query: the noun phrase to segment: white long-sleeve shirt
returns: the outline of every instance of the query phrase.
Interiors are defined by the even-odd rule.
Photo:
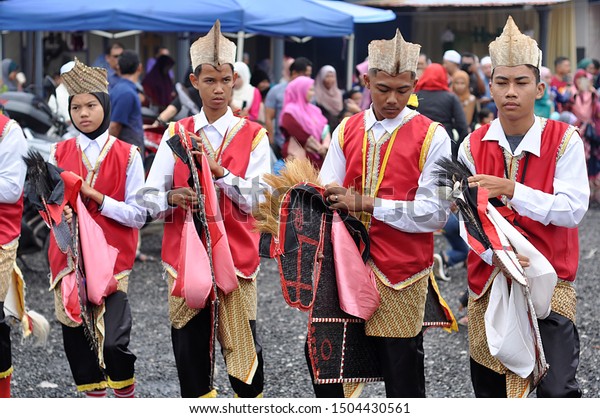
[[[143,187],[144,183],[144,171],[141,156],[139,152],[135,152],[132,162],[127,168],[126,174],[125,197],[124,201],[118,201],[109,196],[105,195],[103,203],[99,210],[101,214],[118,222],[126,226],[140,229],[145,223],[147,210],[137,202],[136,195],[137,191]],[[77,138],[77,142],[85,155],[91,167],[95,167],[101,151],[105,145],[109,138],[108,130],[93,141],[81,132]],[[55,147],[53,147],[49,160],[50,163],[56,165],[55,154]]]
[[[263,179],[263,175],[271,172],[270,149],[269,140],[266,135],[259,143],[250,154],[249,163],[244,177],[239,177],[225,170],[225,175],[213,182],[245,213],[251,213],[255,205],[264,198],[262,192],[268,187]],[[168,145],[169,134],[166,130],[160,144],[145,185],[144,190],[140,190],[139,197],[144,203],[153,218],[163,217],[170,213],[172,209],[167,203],[167,192],[172,189],[174,168],[176,161],[172,151]],[[197,135],[202,129],[214,151],[219,149],[229,131],[241,120],[233,114],[229,107],[226,113],[212,124],[209,123],[203,110],[194,116],[194,131]]]
[[[451,156],[451,142],[443,126],[438,126],[435,130],[425,162],[418,183],[418,187],[414,200],[410,201],[404,201],[376,198],[373,215],[374,218],[402,231],[414,233],[432,232],[443,227],[446,223],[448,211],[448,202],[439,199],[437,192],[436,179],[432,172],[437,168],[435,162],[441,158]],[[346,160],[339,141],[339,127],[334,130],[330,147],[320,172],[320,179],[323,184],[336,183],[342,186],[346,173]],[[374,138],[381,138],[386,132],[390,134],[399,126],[403,124],[404,119],[414,111],[405,107],[395,119],[376,120],[372,107],[366,110],[365,125],[366,131],[372,130]],[[402,169],[394,165],[393,161],[389,161],[387,170]],[[402,146],[401,138],[398,138],[393,146]]]
[[[25,181],[27,168],[23,158],[27,153],[28,144],[20,127],[16,122],[11,120],[7,124],[5,130],[4,137],[0,139],[0,203],[9,204],[17,202],[22,195]]]
[[[554,175],[553,186],[554,192],[550,194],[516,182],[513,197],[507,200],[517,213],[546,225],[551,224],[564,227],[575,227],[581,222],[588,208],[590,192],[587,173],[583,142],[578,133],[574,132],[566,147],[562,156],[558,159]],[[517,148],[512,152],[499,119],[494,120],[482,141],[494,141],[507,152],[514,156],[518,156],[523,152],[528,152],[536,156],[540,155],[542,129],[541,119],[536,117],[531,127],[525,135]],[[469,159],[466,152],[466,147],[471,136],[467,136],[459,150],[458,159],[467,165],[473,174],[487,174],[477,173],[474,165]],[[535,176],[539,173],[528,172],[526,176]]]

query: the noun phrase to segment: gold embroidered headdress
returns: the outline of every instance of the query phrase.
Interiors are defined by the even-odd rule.
[[[108,93],[108,88],[107,73],[106,69],[98,67],[88,67],[76,58],[75,57],[73,66],[69,71],[62,73],[62,78],[69,95],[70,96],[86,93]]]
[[[394,76],[400,73],[407,71],[416,72],[420,49],[420,45],[407,42],[404,40],[398,28],[395,37],[390,40],[377,40],[371,41],[368,47],[368,57],[369,69],[378,69]]]
[[[206,36],[198,38],[191,46],[190,49],[192,68],[194,71],[200,64],[209,64],[216,67],[225,64],[234,64],[236,53],[236,45],[221,34],[220,27],[220,22],[218,19]]]
[[[531,65],[539,69],[542,61],[542,52],[539,48],[537,42],[533,39],[526,35],[521,33],[511,16],[509,16],[502,33],[497,39],[489,44],[489,51],[492,63],[492,67],[503,66]]]

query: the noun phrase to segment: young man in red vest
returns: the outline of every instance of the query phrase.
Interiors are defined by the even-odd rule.
[[[258,250],[259,234],[254,231],[254,221],[251,214],[263,187],[262,175],[270,172],[270,149],[266,131],[258,124],[234,116],[228,105],[237,75],[232,71],[235,60],[235,45],[222,35],[218,21],[209,33],[192,44],[190,50],[193,72],[190,76],[191,83],[199,92],[203,105],[200,113],[170,125],[161,143],[146,182],[146,190],[152,190],[154,194],[143,192],[151,216],[165,218],[162,259],[169,282],[169,304],[172,329],[172,340],[182,397],[217,397],[212,382],[214,313],[218,316],[217,337],[221,345],[232,387],[237,397],[262,397],[263,380],[262,349],[256,338],[257,289],[256,282],[260,260]],[[228,294],[217,290],[218,309],[212,310],[213,303],[209,300],[204,308],[193,308],[187,299],[172,294],[173,286],[181,271],[180,263],[189,264],[191,260],[180,260],[180,250],[187,209],[197,204],[199,197],[189,185],[190,168],[168,148],[167,140],[180,131],[180,127],[192,134],[208,159],[214,185],[220,190],[219,202],[235,272],[236,289]],[[214,272],[209,269],[201,272],[202,279],[210,282]],[[218,261],[212,258],[212,265]]]
[[[115,291],[106,296],[103,303],[93,308],[97,319],[96,330],[99,346],[97,352],[91,348],[80,319],[67,308],[67,282],[76,268],[66,254],[60,250],[54,238],[50,240],[49,255],[51,278],[51,287],[54,291],[57,318],[62,325],[65,352],[78,390],[90,397],[106,397],[106,387],[112,388],[117,397],[133,397],[135,384],[134,371],[135,355],[128,349],[132,320],[127,294],[129,276],[134,264],[139,229],[145,224],[146,210],[135,202],[136,192],[143,186],[144,174],[140,152],[137,148],[109,135],[110,113],[110,101],[107,88],[106,69],[88,67],[76,59],[71,69],[61,75],[69,94],[69,113],[75,127],[79,132],[78,136],[53,145],[49,162],[62,169],[73,172],[83,179],[80,196],[92,219],[100,226],[108,244],[118,250],[113,275],[117,282]]]
[[[27,143],[21,129],[17,123],[0,113],[0,398],[10,398],[10,383],[12,372],[10,328],[5,319],[4,304],[14,272],[23,208],[23,190],[26,173],[26,166],[22,157],[26,155],[27,149]]]
[[[558,280],[552,298],[550,316],[537,320],[546,359],[550,367],[548,373],[537,388],[537,397],[580,397],[581,393],[575,376],[579,361],[579,340],[575,322],[576,296],[573,284],[577,272],[579,252],[577,226],[588,209],[589,193],[583,143],[574,127],[560,122],[534,117],[534,101],[543,95],[545,86],[540,81],[541,52],[535,41],[519,31],[510,16],[503,32],[489,47],[493,68],[490,90],[498,110],[498,118],[469,135],[459,150],[459,160],[466,164],[473,174],[468,183],[488,190],[490,198],[497,197],[508,207],[509,219],[548,260],[557,272]],[[527,396],[531,389],[529,381],[514,374],[490,353],[486,336],[484,316],[490,300],[490,288],[499,271],[471,251],[468,260],[468,281],[470,293],[468,305],[471,376],[476,397],[510,397]]]
[[[320,174],[321,183],[328,184],[326,193],[332,208],[354,212],[368,228],[370,240],[370,259],[367,264],[374,272],[381,297],[381,305],[365,325],[366,334],[372,337],[377,349],[388,397],[425,397],[424,357],[422,328],[428,285],[432,272],[434,247],[433,232],[443,227],[447,218],[448,205],[437,197],[434,171],[437,159],[451,156],[451,143],[445,128],[406,106],[416,84],[416,70],[421,46],[405,42],[398,30],[395,39],[372,41],[369,46],[369,70],[364,80],[371,92],[372,104],[370,108],[343,121],[333,134],[330,148]],[[315,385],[316,396],[333,397],[343,396],[340,385]]]

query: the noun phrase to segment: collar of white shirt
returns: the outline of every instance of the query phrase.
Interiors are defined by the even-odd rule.
[[[492,121],[489,129],[481,141],[497,141],[500,146],[515,156],[520,154],[523,152],[528,152],[537,156],[538,158],[540,155],[541,139],[541,133],[542,131],[540,119],[536,116],[532,125],[527,132],[513,154],[499,119],[496,119]]]
[[[104,146],[108,140],[109,136],[108,130],[99,136],[94,140],[91,139],[84,134],[80,132],[79,139],[79,144],[81,148],[84,153],[88,146],[94,143],[97,144],[99,150],[102,150]]]
[[[378,123],[389,133],[393,133],[396,128],[401,125],[404,118],[414,110],[409,109],[411,108],[405,107],[394,119],[385,119],[378,121],[375,116],[373,110],[372,105],[366,111],[365,129],[369,130],[373,128],[374,125]]]
[[[208,126],[212,126],[223,138],[235,117],[233,113],[228,106],[226,113],[212,124],[209,123],[202,108],[199,114],[194,115],[194,126],[195,132],[199,132],[201,128],[202,129]]]

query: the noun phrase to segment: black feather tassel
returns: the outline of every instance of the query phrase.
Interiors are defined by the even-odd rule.
[[[47,164],[42,155],[37,150],[30,149],[27,154],[23,159],[27,166],[27,178],[33,190],[32,191],[41,199],[48,201],[54,187],[51,183],[50,175],[49,174]]]
[[[467,229],[470,235],[480,242],[486,248],[492,248],[491,243],[483,228],[481,220],[477,211],[477,199],[478,187],[469,187],[468,179],[472,174],[467,166],[464,163],[445,157],[436,162],[437,167],[433,173],[437,179],[436,184],[439,188],[441,198],[455,203],[459,212],[466,223]]]

